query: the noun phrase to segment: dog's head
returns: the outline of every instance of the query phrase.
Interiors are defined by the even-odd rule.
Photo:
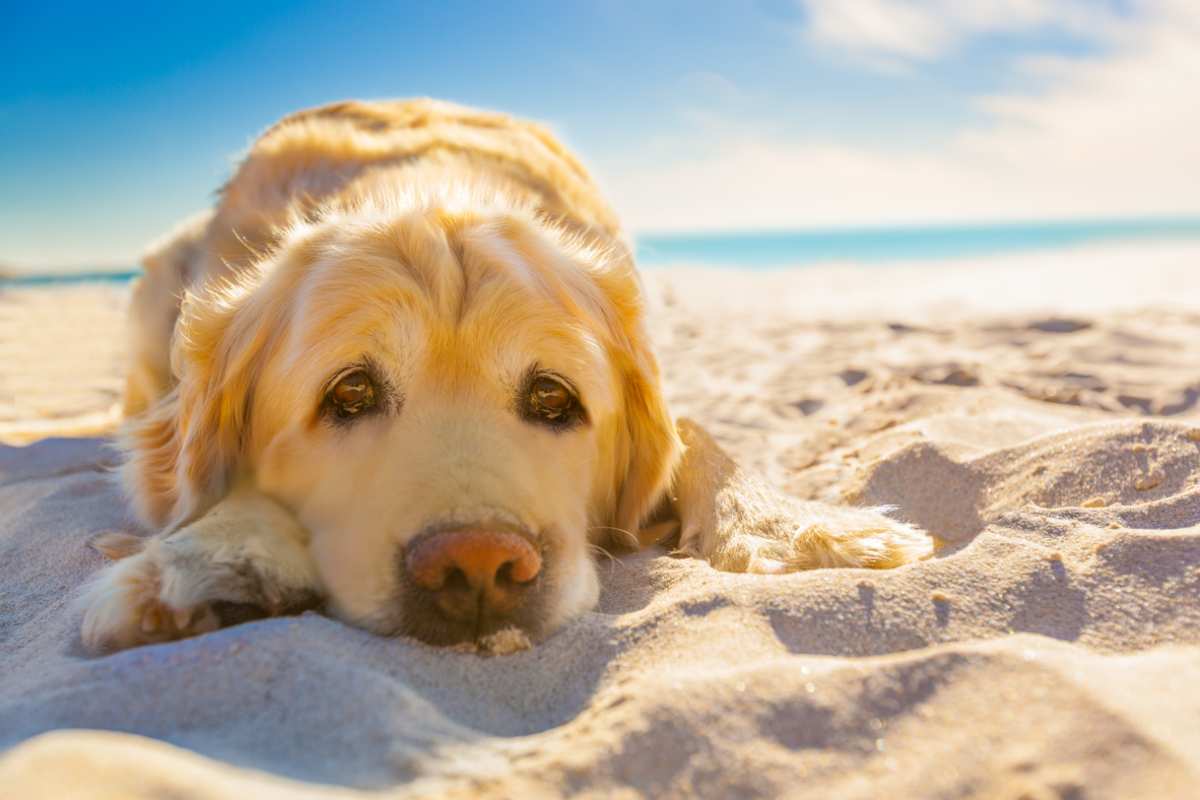
[[[599,586],[590,544],[615,532],[633,532],[665,490],[681,445],[661,395],[657,364],[645,338],[641,288],[624,248],[602,251],[522,211],[472,203],[430,203],[393,211],[384,203],[368,204],[298,225],[239,283],[186,298],[172,356],[178,388],[132,425],[126,483],[143,518],[157,525],[179,525],[205,512],[236,480],[249,479],[293,511],[311,533],[313,553],[335,615],[379,633],[408,633],[433,643],[454,643],[515,625],[537,639],[595,604]]]

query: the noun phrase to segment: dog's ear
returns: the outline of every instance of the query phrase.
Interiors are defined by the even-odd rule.
[[[618,435],[624,436],[624,471],[620,474],[616,499],[615,528],[638,536],[642,524],[663,498],[668,489],[682,449],[675,425],[664,399],[656,360],[640,332],[634,342],[634,357],[621,369],[624,411],[624,426]]]
[[[201,514],[225,494],[247,435],[256,366],[265,346],[266,314],[252,293],[260,277],[256,271],[247,274],[242,283],[214,288],[184,297],[173,341],[171,360],[176,386],[142,414],[132,419],[123,433],[122,444],[127,456],[122,472],[122,482],[141,521],[155,527],[175,527]]]
[[[645,328],[645,301],[644,290],[629,261],[598,275],[598,281],[612,305],[613,317],[609,324],[616,329],[613,354],[621,390],[621,419],[618,423],[615,466],[616,470],[612,525],[617,533],[628,534],[627,544],[634,544],[646,519],[664,499],[682,451],[681,442],[663,394],[659,367]]]
[[[171,337],[179,312],[179,305],[191,276],[195,272],[212,211],[205,211],[186,220],[161,240],[152,244],[142,256],[142,274],[132,284],[128,311],[129,329],[129,360],[123,404],[123,414],[128,418],[143,412],[158,398],[166,394],[172,384],[169,366]]]

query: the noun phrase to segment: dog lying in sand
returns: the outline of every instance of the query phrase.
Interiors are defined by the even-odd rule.
[[[789,501],[740,470],[695,423],[673,418],[663,399],[659,369],[645,331],[645,301],[628,241],[582,164],[543,128],[511,118],[428,100],[334,104],[288,116],[259,137],[210,212],[188,222],[149,252],[132,300],[132,362],[128,376],[122,483],[141,522],[160,533],[148,538],[112,533],[95,541],[112,559],[82,595],[84,646],[96,652],[185,637],[219,627],[233,608],[277,615],[322,605],[334,617],[383,635],[410,635],[430,643],[511,649],[542,638],[596,604],[599,586],[593,550],[662,541],[728,572],[781,573],[818,567],[895,567],[930,554],[929,536],[878,511]]]

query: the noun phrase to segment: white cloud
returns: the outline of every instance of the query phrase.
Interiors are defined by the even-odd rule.
[[[990,33],[1007,33],[1052,28],[1092,37],[1110,34],[1118,29],[1118,17],[1098,0],[800,0],[808,18],[802,34],[807,42],[878,66],[893,67],[902,66],[907,62],[930,61],[945,55],[974,36]]]
[[[937,148],[917,151],[816,139],[788,140],[747,129],[725,135],[708,153],[640,169],[606,173],[615,201],[635,230],[746,228],[1011,219],[1200,214],[1200,20],[1200,7],[1187,0],[1162,0],[1125,31],[1108,55],[1080,60],[1040,58],[1024,66],[1047,84],[1042,90],[976,98],[987,124],[948,134]],[[972,4],[981,18],[997,2]]]
[[[807,2],[806,6],[809,16],[808,37],[815,42],[826,46],[926,60],[942,51],[953,41],[949,25],[927,9],[895,0],[846,0],[839,3]]]

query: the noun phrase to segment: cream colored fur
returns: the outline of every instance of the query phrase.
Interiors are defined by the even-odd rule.
[[[93,651],[122,648],[158,641],[165,641],[218,628],[215,603],[237,603],[255,606],[272,613],[303,606],[319,591],[320,583],[308,547],[308,535],[291,514],[253,488],[240,486],[193,524],[168,536],[156,536],[143,540],[117,535],[100,536],[93,546],[118,561],[86,586],[79,600],[86,613],[82,634],[83,644]]]
[[[407,541],[433,525],[501,522],[536,532],[547,557],[545,601],[532,633],[544,636],[595,604],[599,587],[590,547],[651,540],[678,529],[679,548],[724,570],[772,573],[827,566],[889,568],[929,555],[929,537],[878,512],[790,501],[743,472],[692,422],[675,423],[663,400],[658,366],[645,332],[642,290],[619,225],[582,166],[546,130],[509,117],[424,100],[398,103],[344,103],[292,115],[260,136],[212,212],[193,219],[150,253],[132,305],[133,360],[128,378],[125,487],[142,522],[161,531],[139,547],[119,536],[101,539],[96,547],[120,559],[100,572],[83,597],[83,642],[95,651],[187,636],[216,626],[221,603],[250,604],[278,614],[319,596],[334,616],[387,635],[413,628],[398,606],[397,560]],[[513,389],[534,366],[569,377],[587,406],[587,423],[565,433],[543,430],[514,414]],[[341,428],[320,415],[322,390],[339,370],[366,360],[390,388],[389,405],[374,418]],[[668,509],[674,520],[642,526]]]

